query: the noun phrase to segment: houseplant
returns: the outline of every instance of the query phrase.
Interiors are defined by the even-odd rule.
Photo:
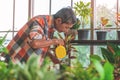
[[[120,39],[120,29],[119,31],[120,25],[120,13],[117,13],[116,16],[117,20],[116,18],[115,24],[117,28],[117,35],[119,41]]]
[[[105,17],[101,17],[100,20],[100,22],[97,28],[100,30],[96,31],[97,39],[98,40],[106,40],[107,30],[104,28],[111,27],[113,25],[109,24],[109,19]]]
[[[71,66],[71,62],[72,64],[71,60],[75,59],[76,57],[74,53],[78,52],[77,51],[75,47],[71,44],[71,40],[75,39],[74,38],[74,35],[69,34],[69,36],[67,33],[67,35],[63,33],[60,33],[56,31],[53,36],[53,38],[62,39],[63,39],[65,43],[64,47],[66,51],[66,56],[65,56],[62,58],[57,57],[56,52],[56,48],[60,45],[55,46],[55,45],[50,47],[48,54],[48,55],[52,61],[53,63],[53,65],[57,66],[55,65],[59,66],[60,72],[63,72],[64,70],[64,66],[69,66],[67,67]]]
[[[89,34],[89,31],[85,29],[85,28],[90,21],[89,20],[91,20],[89,18],[91,14],[91,8],[90,8],[90,5],[91,3],[90,2],[86,2],[86,3],[82,1],[79,1],[79,2],[74,3],[76,5],[74,6],[75,12],[78,17],[80,21],[80,28],[78,29],[78,39],[82,39],[82,40],[85,40],[88,39],[88,34]],[[83,36],[84,34],[87,34],[87,35]],[[81,28],[81,29],[80,29]]]
[[[91,55],[90,58],[91,62],[89,66],[87,67],[83,67],[83,66],[78,60],[72,64],[74,64],[74,66],[72,67],[67,67],[66,65],[64,72],[60,75],[63,77],[57,80],[113,80],[114,76],[113,75],[113,71],[114,69],[112,65],[108,62],[107,62],[103,64],[101,62],[102,59],[98,56],[96,55]]]
[[[71,66],[71,59],[74,59],[75,57],[75,56],[71,54],[77,52],[76,48],[72,45],[70,41],[74,39],[74,35],[65,35],[65,39],[62,35],[61,36],[58,32],[58,36],[62,39],[64,40],[65,44],[64,46],[66,50],[66,54],[68,54],[63,58],[62,58],[60,62],[62,62],[59,64],[61,64],[65,63],[67,66]]]
[[[108,43],[107,46],[107,48],[101,48],[102,53],[103,57],[105,60],[105,61],[109,61],[114,67],[114,74],[115,80],[119,80],[120,78],[119,74],[120,76],[120,49],[118,45],[110,43]]]

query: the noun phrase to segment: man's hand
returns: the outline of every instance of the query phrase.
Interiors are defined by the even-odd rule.
[[[64,40],[62,39],[52,39],[53,45],[64,45]]]

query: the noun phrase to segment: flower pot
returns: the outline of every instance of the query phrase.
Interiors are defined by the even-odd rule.
[[[106,40],[107,31],[98,31],[96,32],[97,38],[97,40]]]
[[[120,31],[117,31],[117,37],[119,41],[120,39]]]
[[[78,30],[78,40],[88,40],[89,36],[89,30]]]

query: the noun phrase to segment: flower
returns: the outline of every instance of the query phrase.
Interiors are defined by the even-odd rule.
[[[110,19],[104,18],[106,17],[101,17],[101,24],[102,26],[106,26],[109,20]]]
[[[116,16],[117,20],[116,18],[115,24],[119,27],[120,25],[120,13],[117,13]]]
[[[111,27],[113,25],[109,24],[109,19],[104,17],[101,17],[100,20],[100,25],[97,27],[100,29],[104,29],[106,27]]]

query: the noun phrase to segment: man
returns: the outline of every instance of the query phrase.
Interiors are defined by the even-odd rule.
[[[25,61],[26,62],[30,56],[31,54],[35,54],[40,56],[40,65],[41,65],[48,50],[51,44],[52,45],[64,45],[64,41],[61,39],[54,39],[52,38],[53,34],[53,33],[56,29],[59,33],[60,32],[68,33],[69,30],[73,25],[76,21],[76,17],[72,9],[70,8],[63,8],[60,10],[55,14],[50,16],[51,15],[40,15],[36,16],[31,19],[20,29],[16,35],[10,42],[7,47],[8,51],[9,51],[9,55],[7,57],[11,56],[10,57],[11,59],[15,64],[17,60],[18,61],[22,61],[21,62]]]

